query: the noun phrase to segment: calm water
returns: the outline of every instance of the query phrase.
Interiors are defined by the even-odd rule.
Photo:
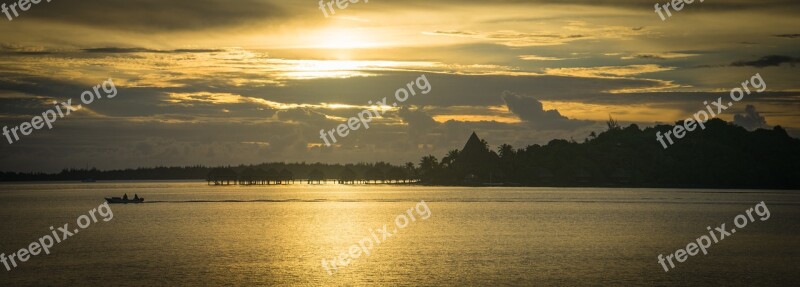
[[[0,286],[57,285],[86,286],[128,285],[133,286],[231,286],[248,285],[317,286],[463,286],[706,285],[747,286],[751,285],[800,285],[800,191],[783,191],[545,188],[459,188],[443,187],[304,185],[261,187],[211,187],[199,182],[101,182],[89,184],[68,183],[0,185],[0,252],[10,254],[50,233],[49,227],[69,223],[72,230],[77,218],[103,202],[102,197],[137,193],[150,203],[135,205],[111,205],[113,220],[97,222],[52,248],[50,255],[36,255],[9,272],[0,264]],[[757,221],[708,249],[709,255],[691,257],[666,274],[656,260],[657,255],[673,252],[707,232],[705,226],[732,225],[734,216],[764,200],[772,216],[767,221]],[[331,259],[385,224],[393,228],[395,217],[418,204],[423,199],[431,210],[429,219],[418,219],[370,251],[371,255],[355,259],[330,277],[320,263],[323,258]]]

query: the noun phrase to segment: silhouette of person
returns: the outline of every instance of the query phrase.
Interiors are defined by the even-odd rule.
[[[138,194],[135,194],[135,195],[134,199],[137,200],[139,199]]]
[[[128,200],[128,196],[126,192],[123,197],[123,200]]]

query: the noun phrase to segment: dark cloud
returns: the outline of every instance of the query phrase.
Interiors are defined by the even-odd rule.
[[[747,105],[744,114],[738,114],[734,115],[734,119],[733,123],[737,125],[741,126],[749,130],[754,130],[760,128],[768,128],[768,126],[765,117],[760,115],[759,113],[753,105]]]
[[[535,0],[535,2],[545,3],[560,4],[594,5],[609,6],[617,6],[640,7],[643,5],[648,5],[652,7],[653,1],[645,0]],[[731,9],[738,8],[759,7],[759,5],[768,6],[797,6],[797,1],[789,0],[771,0],[755,2],[744,0],[721,0],[710,3],[703,3],[703,5],[714,6],[716,7],[714,8],[723,7]],[[503,0],[496,0],[496,2],[512,2],[523,3],[530,2],[532,1],[520,0],[505,1]]]
[[[30,56],[40,56],[53,54],[51,52],[41,51],[4,51],[0,53],[0,54],[9,55]]]
[[[294,121],[306,123],[310,124],[313,123],[320,123],[328,121],[325,115],[307,108],[295,108],[293,109],[284,110],[276,112],[278,119],[288,121]]]
[[[428,4],[432,5],[440,3],[449,5],[498,4],[522,4],[529,5],[544,4],[567,5],[607,6],[634,8],[648,7],[652,8],[654,2],[650,0],[445,0],[439,1],[417,0],[407,0],[400,2],[394,2],[406,4],[411,3],[417,5]],[[768,0],[755,2],[746,0],[719,0],[712,3],[703,3],[703,5],[715,8],[730,9],[738,9],[781,6],[786,7],[797,6],[798,2],[793,0]]]
[[[195,78],[173,81],[181,87],[128,87],[121,82],[118,87],[121,95],[110,101],[94,103],[91,108],[105,115],[130,117],[151,116],[182,116],[207,118],[248,117],[263,119],[272,117],[276,110],[253,102],[223,103],[200,102],[169,103],[168,93],[229,93],[249,98],[265,100],[288,104],[318,104],[335,99],[336,103],[356,105],[362,105],[385,96],[392,97],[397,85],[418,77],[419,73],[405,73],[391,72],[382,76],[341,79],[323,79],[290,81],[284,86],[238,86],[217,77]],[[705,100],[711,101],[728,93],[720,92],[659,92],[637,93],[609,93],[604,91],[626,88],[652,86],[648,80],[580,78],[557,76],[479,76],[434,74],[426,74],[433,88],[431,93],[410,98],[407,103],[414,106],[426,106],[430,108],[429,113],[440,114],[439,108],[459,106],[482,108],[507,104],[497,95],[504,90],[513,90],[520,94],[535,95],[538,101],[565,101],[590,104],[611,105],[627,105],[636,104],[679,109],[686,112],[696,111],[695,102]],[[61,100],[76,98],[89,87],[85,83],[69,81],[63,78],[21,77],[15,73],[0,71],[0,91],[12,92],[0,101],[0,111],[8,115],[35,115],[48,107],[48,102],[41,100],[7,98],[19,94],[47,98],[54,97]],[[765,92],[754,103],[772,105],[785,105],[794,103],[798,93],[788,92]],[[357,114],[360,110],[348,109],[316,110],[330,116],[348,118]],[[303,114],[299,111],[284,111],[284,120],[296,115],[301,122],[309,120],[299,118]],[[230,113],[220,113],[225,108]],[[466,114],[476,114],[474,110]]]
[[[788,38],[800,38],[800,34],[777,34],[779,35],[774,35],[775,37]]]
[[[409,135],[413,136],[422,133],[426,132],[433,128],[437,127],[440,124],[437,122],[421,108],[418,108],[413,110],[407,107],[404,107],[399,110],[398,114],[402,121],[408,125],[409,131]]]
[[[555,76],[456,75],[427,73],[426,75],[433,89],[431,93],[426,95],[418,95],[408,100],[408,105],[437,107],[444,106],[479,106],[504,105],[503,99],[496,96],[504,90],[511,90],[526,94],[537,94],[540,100],[561,100],[592,99],[597,97],[599,91],[604,91],[629,88],[643,88],[659,86],[659,82],[643,79],[614,79]],[[320,79],[296,81],[289,81],[287,85],[282,87],[268,86],[253,88],[246,94],[270,95],[269,100],[285,103],[315,103],[328,102],[333,97],[340,103],[362,105],[371,100],[379,99],[385,96],[392,97],[399,83],[407,83],[420,75],[415,72],[386,72],[378,77],[363,77],[344,79]],[[185,84],[188,86],[215,86],[212,78],[194,80]],[[235,87],[230,87],[229,92],[238,92]]]
[[[541,102],[532,97],[526,97],[506,91],[502,93],[502,97],[510,111],[519,117],[523,121],[536,128],[543,129],[572,129],[580,126],[584,126],[592,123],[587,121],[572,120],[562,115],[556,110],[544,110]]]
[[[653,60],[677,60],[682,58],[686,58],[703,54],[707,53],[703,51],[676,51],[674,52],[669,52],[660,54],[648,53],[643,53],[637,54],[630,56],[633,58]],[[627,59],[626,57],[622,59]]]
[[[30,120],[29,115],[41,114],[44,110],[54,108],[51,103],[46,102],[44,98],[24,97],[3,97],[0,101],[0,112],[3,116],[0,119],[0,123],[4,123],[5,119],[13,119],[15,120],[27,118],[27,120]]]
[[[636,58],[647,59],[652,59],[661,60],[666,59],[663,57],[658,55],[650,54],[639,54],[635,56]]]
[[[242,0],[233,2],[221,0],[180,0],[170,1],[148,0],[87,0],[75,1],[61,0],[39,5],[27,12],[25,17],[49,22],[82,25],[94,28],[141,32],[153,32],[192,31],[234,26],[246,24],[251,25],[255,22],[276,22],[316,15],[314,19],[319,19],[319,10],[315,8],[316,2],[309,2],[269,0]],[[518,5],[575,5],[617,7],[636,9],[647,6],[652,7],[652,0],[511,0],[433,1],[412,0],[414,1],[384,2],[363,6],[358,9],[378,11],[390,9],[394,6],[402,6],[406,8],[410,5],[435,9],[440,6],[489,5],[503,4]],[[743,0],[722,0],[702,4],[703,10],[710,11],[780,7],[782,11],[793,11],[800,7],[800,2],[792,0],[747,1]],[[572,35],[577,38],[582,35]]]
[[[46,21],[74,24],[100,28],[109,28],[118,30],[143,32],[160,31],[188,31],[230,26],[252,22],[286,17],[285,11],[280,7],[268,1],[250,0],[229,1],[215,0],[170,1],[152,0],[81,0],[79,1],[56,1],[40,4],[26,13],[25,18],[35,18]]]
[[[454,31],[436,31],[432,32],[432,34],[449,35],[457,35],[470,36],[475,35],[477,34],[475,32],[463,31],[452,30]]]
[[[541,4],[566,5],[607,6],[633,8],[638,10],[644,7],[648,7],[652,8],[653,0],[444,0],[434,2],[438,4],[459,5],[488,4],[490,5],[503,4],[510,4],[533,5]],[[742,9],[761,8],[780,7],[784,8],[793,7],[798,7],[799,2],[792,0],[775,0],[757,1],[739,0],[719,0],[701,4],[711,10],[725,10]],[[409,5],[406,3],[428,3],[433,2],[426,0],[406,0],[408,1],[396,2],[393,3],[404,3],[401,5]]]
[[[800,62],[800,58],[795,58],[790,56],[780,55],[768,55],[756,60],[749,61],[745,60],[737,61],[731,64],[731,66],[741,67],[744,66],[749,66],[761,68],[766,67],[775,66],[779,66],[783,64],[787,63],[793,66],[795,63]]]
[[[23,46],[23,45],[8,43],[2,43],[0,46],[0,54],[7,55],[37,56],[44,55],[53,54],[50,52],[45,50],[44,48],[40,47]]]
[[[112,47],[105,47],[101,48],[92,48],[82,49],[82,51],[89,53],[205,53],[222,52],[225,50],[219,49],[186,49],[164,50],[159,50],[143,48],[136,47],[132,48]]]

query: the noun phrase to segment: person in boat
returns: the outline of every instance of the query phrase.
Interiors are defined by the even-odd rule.
[[[135,194],[134,200],[138,200],[137,201],[139,200],[138,194]]]
[[[128,200],[128,196],[127,193],[125,193],[122,199],[124,200]]]

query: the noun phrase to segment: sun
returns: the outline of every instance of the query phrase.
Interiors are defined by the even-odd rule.
[[[333,49],[351,49],[375,47],[376,44],[368,40],[369,38],[359,29],[328,28],[316,33],[316,43],[318,48]]]

